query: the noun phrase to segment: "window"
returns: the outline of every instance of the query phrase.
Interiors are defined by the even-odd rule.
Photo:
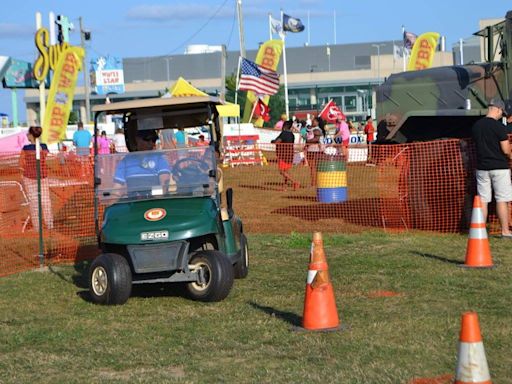
[[[353,95],[346,95],[348,96],[344,96],[343,112],[344,111],[349,112],[353,112],[357,111],[357,96]]]
[[[368,69],[371,68],[371,60],[370,56],[355,56],[355,60],[354,67],[359,69],[368,68]]]

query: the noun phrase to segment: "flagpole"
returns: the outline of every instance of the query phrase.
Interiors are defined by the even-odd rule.
[[[334,43],[336,46],[337,42],[336,25],[336,10],[334,9],[333,19],[334,35]]]
[[[281,23],[283,27],[283,30],[281,36],[283,43],[283,68],[284,80],[285,102],[285,112],[288,120],[289,118],[289,105],[288,94],[287,73],[286,54],[285,39],[285,35],[283,19],[283,12],[281,9]]]
[[[236,83],[235,94],[235,104],[237,104],[238,95],[239,85],[240,70],[241,62],[241,56],[239,56],[238,64],[237,69]]]
[[[402,51],[402,56],[403,72],[407,71],[406,70],[406,60],[405,43],[405,27],[406,26],[402,25],[402,40],[403,44]]]
[[[236,0],[237,4],[237,10],[238,18],[239,30],[240,50],[240,54],[242,57],[246,57],[245,47],[244,36],[243,17],[242,14],[242,0]]]
[[[269,40],[272,40],[272,23],[271,19],[272,21],[271,13],[268,13],[269,23]]]
[[[310,23],[310,12],[308,9],[307,14],[308,23],[307,36],[307,46],[311,45],[310,44],[310,28],[311,30]]]
[[[257,100],[254,103],[251,113],[249,120],[249,122],[251,122],[257,105],[258,105],[258,100],[259,102],[260,98],[261,97],[257,96]]]

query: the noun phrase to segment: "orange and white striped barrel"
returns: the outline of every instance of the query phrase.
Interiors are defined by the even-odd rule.
[[[456,372],[454,384],[492,384],[483,344],[477,313],[473,312],[467,312],[462,314],[461,329],[459,340],[458,355]]]

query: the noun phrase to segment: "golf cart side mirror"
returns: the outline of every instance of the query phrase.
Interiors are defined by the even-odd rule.
[[[228,188],[226,191],[226,199],[227,209],[229,217],[232,217],[234,213],[233,210],[233,192],[232,188]]]

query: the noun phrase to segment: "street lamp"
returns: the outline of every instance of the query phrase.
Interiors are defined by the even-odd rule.
[[[170,80],[170,76],[169,63],[172,59],[172,57],[165,57],[164,59],[166,62],[166,66],[167,82],[171,81]]]
[[[380,76],[380,48],[381,46],[385,46],[387,44],[373,44],[370,46],[377,48],[377,59],[378,57],[377,65],[377,71],[378,83],[379,85],[381,81]]]

